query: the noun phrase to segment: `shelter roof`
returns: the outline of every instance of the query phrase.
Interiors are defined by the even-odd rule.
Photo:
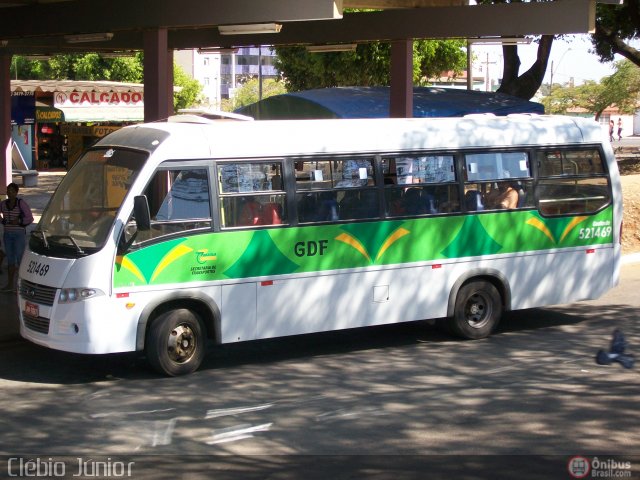
[[[270,97],[237,110],[236,112],[259,119],[349,118],[389,118],[389,87],[338,87],[294,92]],[[499,93],[435,87],[415,87],[413,93],[413,116],[417,118],[422,117],[457,117],[471,114],[490,113],[497,115],[505,115],[515,113],[545,113],[542,104]]]
[[[19,91],[28,92],[60,92],[85,91],[108,92],[144,92],[144,84],[104,81],[82,81],[60,80],[11,80],[11,92]]]

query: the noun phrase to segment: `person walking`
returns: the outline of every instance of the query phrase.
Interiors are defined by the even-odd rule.
[[[10,183],[7,187],[7,199],[0,203],[0,213],[4,227],[3,241],[8,265],[8,278],[7,285],[2,288],[2,291],[16,292],[17,271],[25,248],[26,238],[26,227],[32,223],[34,219],[30,208],[25,200],[17,197],[19,189],[18,185],[14,183]]]
[[[618,140],[621,140],[622,126],[622,119],[620,118],[618,119],[617,128],[618,126],[617,130]]]
[[[614,121],[612,118],[609,123],[609,134],[610,142],[613,142],[614,140],[614,130],[615,126]]]

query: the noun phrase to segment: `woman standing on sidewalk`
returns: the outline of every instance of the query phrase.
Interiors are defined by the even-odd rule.
[[[19,189],[18,184],[12,183],[7,186],[7,199],[0,204],[0,213],[2,217],[2,222],[4,226],[4,235],[3,237],[8,266],[8,281],[6,286],[1,290],[6,291],[16,291],[16,274],[25,248],[26,236],[26,227],[33,222],[33,216],[30,208],[26,201],[17,197]]]

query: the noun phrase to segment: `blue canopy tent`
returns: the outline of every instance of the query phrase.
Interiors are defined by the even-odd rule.
[[[236,110],[236,113],[250,116],[258,120],[275,119],[349,118],[382,118],[389,117],[389,87],[337,87],[294,92],[270,97]],[[499,93],[474,91],[433,87],[415,87],[413,101],[413,117],[454,117],[477,113],[492,113],[496,115],[505,115],[515,113],[544,113],[544,108],[542,104]]]

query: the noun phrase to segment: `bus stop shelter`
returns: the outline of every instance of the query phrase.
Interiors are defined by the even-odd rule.
[[[475,38],[551,34],[588,33],[595,27],[595,0],[556,0],[548,2],[481,5],[469,5],[467,0],[183,0],[109,0],[0,0],[0,122],[8,128],[0,129],[0,193],[4,193],[11,176],[10,133],[10,67],[13,55],[103,52],[144,51],[144,119],[149,122],[172,115],[173,50],[180,49],[210,47],[224,48],[263,45],[317,45],[377,41],[391,41],[391,67],[390,116],[403,117],[412,116],[412,43],[414,39],[437,38]],[[373,10],[345,13],[344,8],[360,8]]]

